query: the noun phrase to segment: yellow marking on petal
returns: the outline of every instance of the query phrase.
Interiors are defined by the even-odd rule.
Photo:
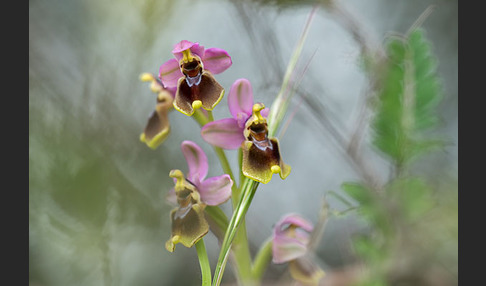
[[[185,189],[186,181],[182,171],[175,169],[177,170],[171,170],[169,174],[169,176],[176,179],[176,183],[175,188],[176,191],[180,191]]]
[[[140,141],[146,143],[146,140],[145,133],[142,133],[140,136]]]
[[[171,239],[170,239],[166,241],[165,248],[170,252],[174,252],[175,246],[175,245],[172,241]]]
[[[153,74],[149,73],[144,73],[140,75],[140,80],[144,82],[152,81],[151,82],[150,88],[152,92],[157,93],[162,91],[164,89],[156,79]]]
[[[191,53],[190,49],[185,49],[187,50],[182,51],[183,57],[181,60],[182,62],[187,63],[193,61],[193,59],[195,59],[194,55]]]
[[[152,138],[152,140],[148,141],[141,141],[144,142],[151,148],[155,150],[167,137],[169,133],[170,130],[168,129],[159,133]],[[144,135],[144,140],[146,139]]]
[[[277,174],[275,173],[279,173],[281,172],[281,168],[277,165],[273,165],[271,168],[272,173]]]
[[[145,82],[149,81],[153,81],[155,80],[152,74],[148,73],[142,73],[139,78],[140,78],[141,81]]]
[[[173,106],[175,109],[183,114],[188,116],[192,116],[194,114],[195,110],[194,109],[190,112],[192,113],[188,113],[182,109],[177,105],[177,101],[175,99],[173,102]]]
[[[211,109],[207,108],[204,108],[205,110],[212,111],[217,104],[221,101],[224,95],[225,91],[224,89],[223,89],[217,101],[213,104]]]
[[[196,101],[193,101],[192,105],[193,109],[198,109],[202,107],[202,101],[198,100],[194,100]]]
[[[261,109],[262,111],[265,107],[263,103],[255,103],[253,106],[252,110],[253,112],[253,119],[254,123],[265,123],[266,121],[266,120],[261,114]]]
[[[255,103],[252,108],[253,112],[256,113],[260,114],[259,112],[265,108],[264,104],[262,103]]]
[[[282,172],[281,170],[280,175],[281,179],[285,179],[290,173],[291,169],[291,166],[287,164],[284,163],[283,165]]]
[[[181,238],[179,235],[174,235],[176,236],[172,237],[172,242],[175,244],[179,243]]]
[[[197,202],[199,203],[197,204],[202,204],[199,192],[198,191],[194,191],[191,193],[191,197]],[[198,205],[194,205],[193,208],[199,207]],[[205,205],[204,206],[205,208]]]

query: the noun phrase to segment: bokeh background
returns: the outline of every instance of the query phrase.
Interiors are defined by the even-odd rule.
[[[198,126],[193,120],[177,112],[169,113],[173,133],[155,152],[139,141],[139,137],[154,106],[155,96],[138,77],[143,72],[158,73],[159,66],[171,57],[172,45],[184,39],[227,50],[232,57],[233,66],[215,78],[228,90],[235,79],[244,77],[252,82],[255,100],[270,106],[278,92],[292,52],[302,32],[306,20],[315,3],[311,1],[235,1],[223,0],[201,1],[152,1],[38,0],[29,3],[29,285],[199,285],[200,273],[195,250],[178,246],[174,253],[167,252],[163,245],[170,235],[169,213],[172,207],[164,200],[173,183],[167,174],[174,168],[188,170],[180,149],[182,140],[196,141],[209,154],[210,176],[220,175],[222,170],[212,149],[200,138]],[[292,120],[280,137],[282,157],[292,168],[292,174],[284,181],[276,176],[269,184],[260,186],[247,215],[247,228],[253,253],[271,233],[272,227],[285,213],[298,213],[316,223],[323,198],[330,190],[341,194],[342,182],[360,180],[360,176],[346,158],[333,131],[346,136],[363,127],[358,124],[364,102],[363,94],[367,87],[365,75],[359,65],[360,45],[340,19],[321,5],[314,17],[298,68],[301,72],[308,65],[298,90],[310,100],[302,101],[296,95],[290,106]],[[438,74],[442,81],[443,99],[439,107],[441,121],[434,133],[447,140],[446,147],[425,157],[414,165],[414,171],[425,178],[446,197],[450,198],[443,243],[438,251],[448,286],[457,284],[458,66],[458,1],[400,0],[339,1],[354,16],[370,42],[382,43],[386,36],[395,32],[405,33],[430,4],[436,7],[422,25],[438,60]],[[357,261],[350,240],[354,234],[367,231],[367,227],[354,213],[329,220],[317,250],[318,262],[326,272],[340,271]],[[391,167],[365,143],[362,153],[379,178],[387,179]],[[285,266],[271,264],[264,278],[270,283],[286,278]],[[218,255],[218,240],[210,233],[205,239],[213,267]],[[226,96],[214,112],[216,119],[229,117]],[[342,210],[347,206],[332,196],[326,196],[331,209]],[[223,283],[234,283],[232,269],[228,266]],[[226,151],[230,161],[236,169],[236,151]],[[346,285],[328,281],[328,285]],[[228,203],[224,207],[229,215]]]

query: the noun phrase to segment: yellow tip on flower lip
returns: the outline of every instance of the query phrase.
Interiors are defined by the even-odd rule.
[[[140,141],[146,143],[146,140],[145,133],[141,133],[140,137]]]
[[[192,107],[194,109],[198,109],[202,107],[202,102],[199,100],[195,100],[194,102],[193,100]]]
[[[179,235],[175,235],[172,239],[172,241],[175,245],[176,244],[180,241],[180,236]]]
[[[155,80],[153,75],[149,73],[142,73],[140,76],[140,80],[144,82],[151,81]]]
[[[271,168],[272,173],[277,174],[275,173],[280,173],[281,169],[278,165],[273,165]]]
[[[171,170],[169,174],[169,176],[176,179],[176,183],[175,188],[176,191],[184,190],[185,188],[185,183],[186,181],[182,171],[175,169],[177,170]]]

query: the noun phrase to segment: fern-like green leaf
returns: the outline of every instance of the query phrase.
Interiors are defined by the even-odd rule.
[[[411,32],[408,37],[391,39],[386,48],[388,55],[388,65],[379,95],[373,127],[375,131],[373,144],[398,164],[409,162],[412,158],[421,153],[441,145],[441,141],[434,138],[430,138],[426,132],[437,126],[438,120],[436,109],[441,99],[441,91],[439,79],[437,75],[437,61],[431,52],[430,43],[426,40],[422,29],[418,29]]]

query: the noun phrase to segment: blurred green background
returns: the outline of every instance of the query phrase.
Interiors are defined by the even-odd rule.
[[[29,285],[197,285],[201,282],[195,250],[179,246],[174,253],[167,252],[163,245],[170,235],[169,213],[172,207],[165,201],[165,194],[173,186],[168,174],[171,169],[188,170],[179,146],[183,140],[194,140],[207,152],[211,169],[209,176],[221,175],[222,170],[211,148],[202,140],[196,122],[177,112],[169,113],[173,133],[155,152],[139,141],[139,137],[154,106],[156,96],[138,78],[142,72],[158,73],[159,66],[171,57],[172,45],[184,39],[227,50],[232,57],[233,66],[215,78],[228,90],[234,80],[244,77],[252,82],[255,100],[270,106],[280,87],[286,66],[314,2],[310,1],[149,1],[40,0],[29,3]],[[253,252],[270,235],[273,224],[286,213],[297,212],[316,223],[323,195],[330,190],[340,192],[342,182],[359,180],[359,176],[345,159],[331,131],[322,127],[331,125],[345,135],[353,133],[363,105],[362,94],[367,87],[366,78],[358,63],[360,49],[352,34],[324,7],[320,7],[314,19],[303,52],[301,69],[308,61],[309,66],[299,88],[313,101],[302,103],[295,97],[288,112],[299,106],[293,120],[280,139],[283,160],[292,166],[292,174],[284,181],[275,176],[270,184],[261,186],[247,215],[247,226]],[[444,216],[433,224],[444,236],[439,248],[441,264],[448,274],[447,281],[454,285],[457,274],[458,72],[458,32],[457,1],[382,0],[362,1],[341,1],[362,24],[368,39],[381,43],[392,32],[404,33],[430,4],[436,4],[436,9],[422,25],[439,63],[438,70],[444,94],[438,109],[441,121],[433,133],[447,140],[447,146],[440,151],[428,154],[415,164],[412,172],[421,176],[440,192],[448,207],[440,211]],[[355,214],[329,220],[317,253],[321,265],[329,274],[335,269],[342,269],[356,261],[349,239],[355,234],[366,232],[367,228]],[[385,179],[391,172],[389,164],[369,146],[362,150],[378,175]],[[271,264],[265,277],[268,282],[285,278],[285,266]],[[216,237],[209,233],[206,242],[213,266],[218,254]],[[225,97],[213,114],[218,118],[230,117]],[[341,201],[328,197],[330,207],[337,210],[346,208]],[[235,281],[229,266],[223,279],[228,285]],[[231,163],[236,167],[236,151],[226,151]],[[322,117],[317,116],[309,102],[319,105]]]

